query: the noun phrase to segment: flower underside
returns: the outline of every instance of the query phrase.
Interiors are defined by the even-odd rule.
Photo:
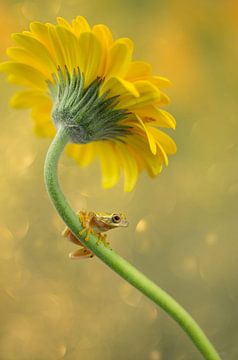
[[[90,27],[85,18],[78,16],[70,23],[62,18],[57,18],[58,25],[36,22],[31,23],[28,31],[12,35],[16,45],[6,49],[10,60],[0,64],[0,71],[7,72],[9,81],[23,87],[21,91],[14,95],[11,101],[12,106],[19,109],[29,108],[34,122],[34,132],[40,136],[54,137],[57,128],[61,125],[66,126],[71,138],[66,151],[81,166],[87,166],[98,157],[102,171],[102,186],[109,189],[117,183],[123,171],[125,191],[133,190],[141,170],[146,170],[151,177],[157,176],[168,163],[168,155],[176,153],[176,144],[162,129],[167,128],[175,129],[175,118],[162,108],[169,103],[169,98],[162,90],[171,84],[168,79],[153,74],[150,64],[142,61],[133,60],[133,42],[127,38],[114,39],[110,29],[101,24]]]
[[[100,77],[97,78],[85,88],[85,82],[84,77],[79,68],[73,70],[72,76],[69,72],[66,66],[63,71],[59,66],[57,74],[53,74],[54,82],[48,81],[50,93],[53,99],[52,119],[57,127],[62,126],[66,127],[73,143],[85,144],[92,141],[105,140],[114,140],[112,139],[122,140],[122,137],[129,134],[130,126],[122,123],[121,120],[125,119],[130,114],[125,109],[114,109],[118,102],[118,96],[109,97],[110,89],[101,95],[98,94],[103,81]]]

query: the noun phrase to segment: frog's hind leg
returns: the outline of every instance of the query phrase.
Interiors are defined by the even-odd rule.
[[[67,226],[64,231],[63,230],[62,235],[68,239],[70,241],[78,245],[84,246],[83,245],[80,241]]]
[[[77,214],[81,223],[83,228],[87,228],[89,227],[89,223],[92,215],[93,214],[92,212],[88,212],[84,210],[80,210],[82,211],[77,212]]]
[[[94,215],[94,213],[92,212],[87,212],[83,210],[77,213],[78,215],[83,228],[79,231],[79,235],[82,236],[86,235],[85,237],[85,241],[88,241],[89,239],[89,235],[94,233],[93,229],[90,228],[90,223],[91,219]]]
[[[95,255],[90,251],[90,250],[84,247],[79,249],[78,249],[74,251],[69,254],[70,259],[77,260],[91,258]]]

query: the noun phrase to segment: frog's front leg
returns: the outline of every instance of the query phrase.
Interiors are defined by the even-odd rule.
[[[82,246],[84,245],[80,242],[80,241],[67,226],[63,231],[62,234],[62,236],[66,237],[67,239],[77,245]]]
[[[77,213],[79,217],[81,223],[83,227],[82,230],[79,231],[79,235],[82,236],[85,234],[86,234],[85,240],[89,240],[88,234],[93,233],[95,232],[90,228],[90,221],[94,213],[90,212],[87,212],[83,210],[81,211]],[[62,233],[63,236],[67,238],[72,242],[78,245],[83,246],[83,245],[80,241],[67,226]]]
[[[79,211],[78,214],[80,221],[83,227],[83,229],[79,231],[79,235],[83,236],[84,235],[86,234],[85,241],[87,241],[89,240],[89,236],[90,234],[94,234],[97,235],[92,226],[92,221],[95,217],[95,213],[93,212],[87,212],[83,210],[81,211]]]
[[[79,235],[82,236],[86,235],[84,239],[86,241],[90,240],[89,239],[89,235],[92,234],[96,234],[93,229],[89,228],[83,228],[83,229],[79,231]]]

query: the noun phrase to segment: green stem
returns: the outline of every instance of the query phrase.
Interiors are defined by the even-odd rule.
[[[102,243],[98,242],[98,237],[91,234],[87,242],[84,237],[78,235],[82,227],[77,215],[71,208],[60,188],[58,181],[57,171],[59,158],[64,148],[70,139],[65,128],[60,128],[48,151],[45,163],[45,182],[48,193],[57,211],[65,223],[80,240],[84,245],[90,249],[106,264],[119,275],[131,284],[167,312],[184,330],[192,340],[205,359],[210,360],[220,360],[220,357],[202,330],[189,314],[169,295],[150,280],[142,273],[108,247],[105,247]]]

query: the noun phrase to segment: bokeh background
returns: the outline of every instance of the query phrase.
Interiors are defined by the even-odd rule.
[[[110,232],[111,243],[116,250],[176,298],[194,316],[225,359],[238,360],[238,312],[237,305],[238,297],[237,274],[238,248],[237,234],[238,212],[237,200],[238,190],[237,156],[238,152],[237,124],[238,60],[238,4],[236,0],[197,1],[123,0],[118,1],[102,0],[35,0],[17,1],[0,0],[0,58],[5,60],[5,49],[11,42],[9,34],[27,29],[30,21],[55,22],[56,15],[71,20],[77,15],[85,15],[90,23],[104,23],[111,27],[115,37],[128,36],[136,42],[135,57],[152,63],[155,72],[172,80],[173,86],[169,91],[172,101],[169,110],[177,119],[177,129],[173,136],[178,146],[178,154],[170,159],[169,167],[155,181],[142,174],[133,193],[123,193],[123,182],[111,190],[102,190],[100,183],[100,169],[97,163],[85,169],[80,169],[66,155],[61,159],[60,174],[64,190],[75,209],[111,211],[122,210],[126,212],[130,221],[130,228]],[[53,209],[45,192],[42,171],[49,140],[34,137],[31,131],[32,125],[29,113],[8,108],[9,98],[16,89],[5,82],[5,76],[1,75],[0,89],[1,97],[0,115],[1,119],[0,146],[0,283],[0,360],[53,360],[58,359],[77,360],[200,360],[200,355],[177,324],[158,308],[96,259],[78,262],[69,260],[68,255],[75,247],[59,235],[64,227]]]

